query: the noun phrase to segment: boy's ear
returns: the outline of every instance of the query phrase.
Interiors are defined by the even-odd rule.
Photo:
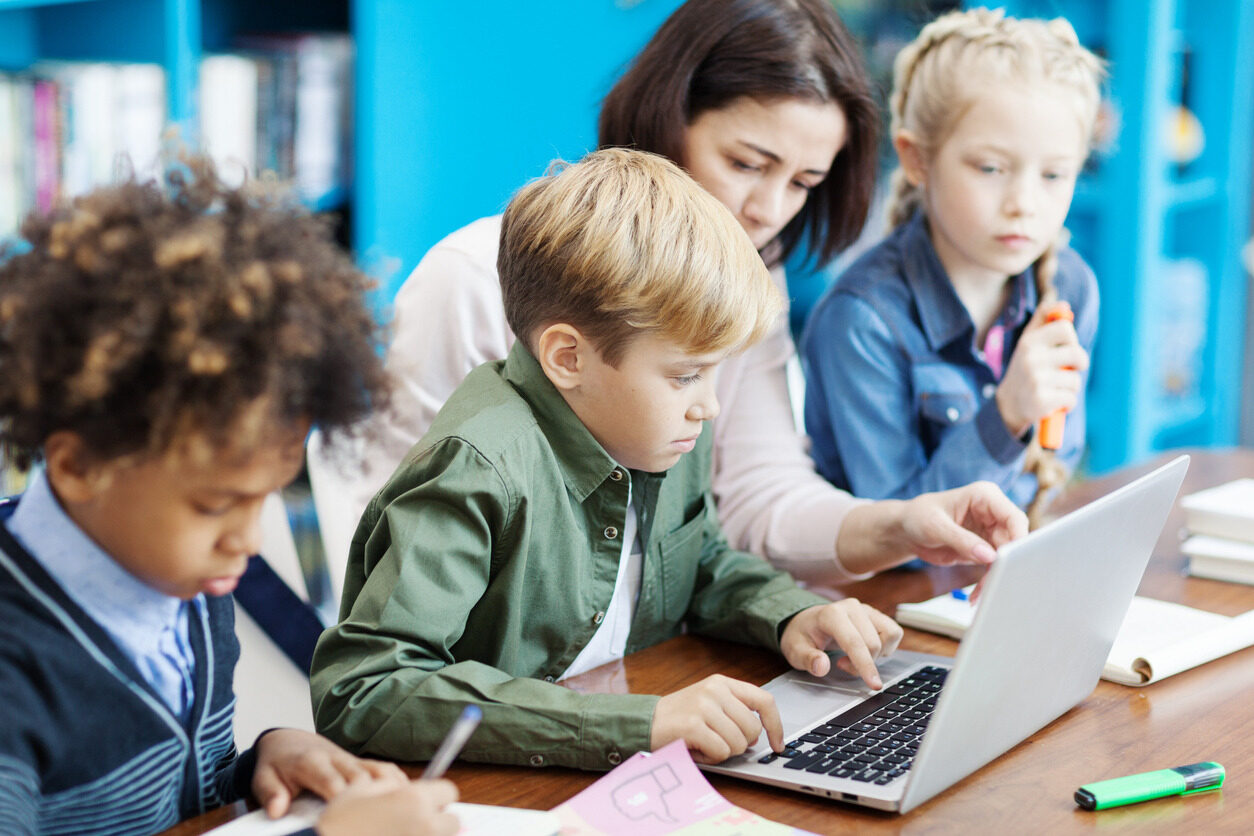
[[[568,391],[576,389],[582,381],[582,376],[587,367],[586,353],[591,349],[591,345],[578,329],[568,323],[555,323],[543,329],[535,341],[535,356],[546,376],[559,390]]]
[[[107,480],[107,469],[104,462],[91,455],[83,438],[74,432],[58,431],[48,437],[43,445],[45,469],[49,483],[60,500],[67,503],[85,503],[94,499],[100,488]]]
[[[916,136],[908,130],[900,130],[893,136],[893,144],[903,171],[909,183],[914,186],[921,187],[926,184],[926,160],[923,149]]]

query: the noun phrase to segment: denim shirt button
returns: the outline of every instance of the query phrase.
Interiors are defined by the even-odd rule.
[[[609,526],[604,529],[604,536],[608,539],[613,539],[617,538],[618,534],[618,529],[613,526]]]
[[[543,677],[543,678],[545,682],[551,682],[549,683],[555,682],[555,677],[552,675],[547,675]]]
[[[599,611],[594,615],[593,620],[593,624],[601,624],[604,619],[605,615],[604,611]]]
[[[544,765],[545,761],[544,757],[539,754],[533,754],[529,759],[530,765],[534,767],[540,767]]]
[[[610,751],[607,756],[607,761],[612,765],[617,765],[621,763],[622,757],[618,751]]]
[[[983,385],[982,394],[985,399],[992,399],[996,393],[996,385],[991,383]]]
[[[951,423],[957,421],[960,416],[959,410],[955,407],[949,407],[946,411],[945,415]]]
[[[624,477],[623,472],[617,468],[610,472],[609,478],[613,481],[617,482],[621,481]]]

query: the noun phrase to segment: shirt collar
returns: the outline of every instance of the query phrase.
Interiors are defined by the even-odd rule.
[[[506,359],[502,377],[515,388],[530,406],[540,429],[549,441],[567,487],[581,503],[601,485],[618,465],[588,430],[544,373],[538,362],[521,341],[517,340]]]
[[[8,524],[10,532],[74,601],[112,636],[128,648],[145,653],[155,652],[162,631],[176,626],[183,601],[154,589],[125,570],[70,519],[51,490],[44,471],[40,469],[33,474]]]
[[[922,328],[932,349],[937,350],[965,336],[967,345],[971,343],[974,324],[954,288],[931,240],[924,213],[917,210],[902,230],[902,247],[905,278],[916,301]],[[1012,279],[1013,287],[1003,321],[1013,329],[1030,316],[1036,305],[1036,292],[1033,266]]]

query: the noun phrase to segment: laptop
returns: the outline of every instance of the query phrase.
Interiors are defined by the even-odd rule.
[[[764,736],[745,754],[702,769],[865,806],[904,814],[1018,744],[1083,700],[1093,690],[1187,470],[1188,456],[1182,457],[1001,549],[985,580],[975,616],[953,659],[901,650],[879,666],[885,687],[878,693],[837,669],[823,678],[792,670],[764,686],[776,698],[789,748],[780,756],[772,752]]]

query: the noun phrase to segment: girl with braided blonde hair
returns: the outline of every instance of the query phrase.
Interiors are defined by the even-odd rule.
[[[801,345],[807,372],[806,424],[818,470],[835,484],[862,497],[903,498],[983,479],[997,483],[1017,504],[1039,517],[1044,501],[1077,462],[1084,446],[1084,389],[1098,317],[1098,290],[1091,269],[1066,245],[1063,223],[1097,123],[1103,68],[1065,20],[1013,19],[996,10],[978,9],[944,15],[925,27],[895,63],[891,134],[901,165],[893,177],[889,236],[851,266],[816,307]],[[1058,410],[1067,410],[1065,430],[1056,451],[1042,448],[1037,423]],[[1066,302],[1074,320],[1049,315]]]

